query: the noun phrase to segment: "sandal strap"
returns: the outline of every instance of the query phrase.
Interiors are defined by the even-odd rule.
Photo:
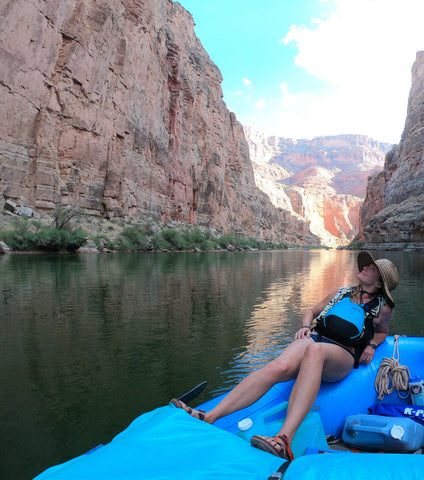
[[[293,456],[290,448],[288,444],[288,439],[286,436],[278,435],[271,437],[267,436],[255,435],[251,438],[251,445],[260,449],[264,450],[288,461],[293,460]]]
[[[203,421],[205,420],[206,411],[202,410],[195,410],[178,399],[173,399],[170,401],[170,405],[171,404],[178,408],[182,409],[188,413],[188,414],[194,418],[197,418]],[[193,413],[197,414],[198,415],[193,415]]]
[[[289,460],[291,461],[295,459],[294,458],[293,453],[289,444],[289,441],[287,436],[285,435],[275,435],[277,436],[273,437],[280,445],[284,446],[285,450]]]

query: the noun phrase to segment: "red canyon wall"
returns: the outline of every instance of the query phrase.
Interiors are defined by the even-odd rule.
[[[311,140],[276,137],[267,137],[246,127],[246,134],[249,144],[257,183],[269,196],[274,204],[291,212],[308,222],[313,233],[321,238],[323,244],[334,247],[350,244],[358,233],[359,227],[359,208],[365,196],[367,180],[372,173],[382,171],[385,155],[391,146],[360,135],[345,135],[322,137],[317,137]]]
[[[192,16],[179,4],[168,0],[15,0],[2,3],[0,12],[0,191],[5,197],[39,210],[52,208],[56,202],[78,206],[85,213],[107,218],[148,216],[164,220],[180,220],[207,226],[223,232],[237,232],[271,241],[319,243],[319,239],[310,233],[305,221],[297,216],[273,206],[268,197],[256,187],[248,146],[242,127],[222,102],[221,72],[212,62],[195,35]]]

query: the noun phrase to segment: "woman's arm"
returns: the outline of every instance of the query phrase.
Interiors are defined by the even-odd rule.
[[[374,319],[374,326],[375,328],[373,337],[370,341],[368,345],[364,350],[360,358],[359,363],[362,364],[368,364],[372,361],[376,348],[382,343],[383,343],[389,332],[389,324],[391,320],[392,316],[392,309],[389,305],[385,305],[381,311],[379,316]]]
[[[324,299],[305,311],[302,318],[302,326],[296,333],[294,337],[295,339],[299,339],[310,336],[311,328],[314,320],[322,311],[330,301],[336,294],[338,290],[336,290],[327,295]]]

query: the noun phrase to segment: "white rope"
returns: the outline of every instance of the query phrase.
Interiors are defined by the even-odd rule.
[[[399,346],[398,341],[399,335],[395,335],[394,339],[395,343],[394,347],[393,358],[384,358],[381,363],[375,381],[375,389],[378,394],[378,400],[384,399],[385,395],[391,394],[396,389],[400,398],[407,398],[400,395],[399,391],[408,391],[408,385],[410,374],[409,368],[406,366],[399,365]]]

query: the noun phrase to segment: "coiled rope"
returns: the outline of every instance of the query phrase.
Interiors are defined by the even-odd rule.
[[[399,345],[398,341],[399,335],[394,335],[394,350],[392,358],[384,358],[381,363],[375,381],[375,389],[378,394],[378,400],[384,399],[385,395],[391,394],[396,389],[400,398],[407,398],[400,395],[399,391],[408,391],[408,385],[410,374],[409,368],[399,364]]]

